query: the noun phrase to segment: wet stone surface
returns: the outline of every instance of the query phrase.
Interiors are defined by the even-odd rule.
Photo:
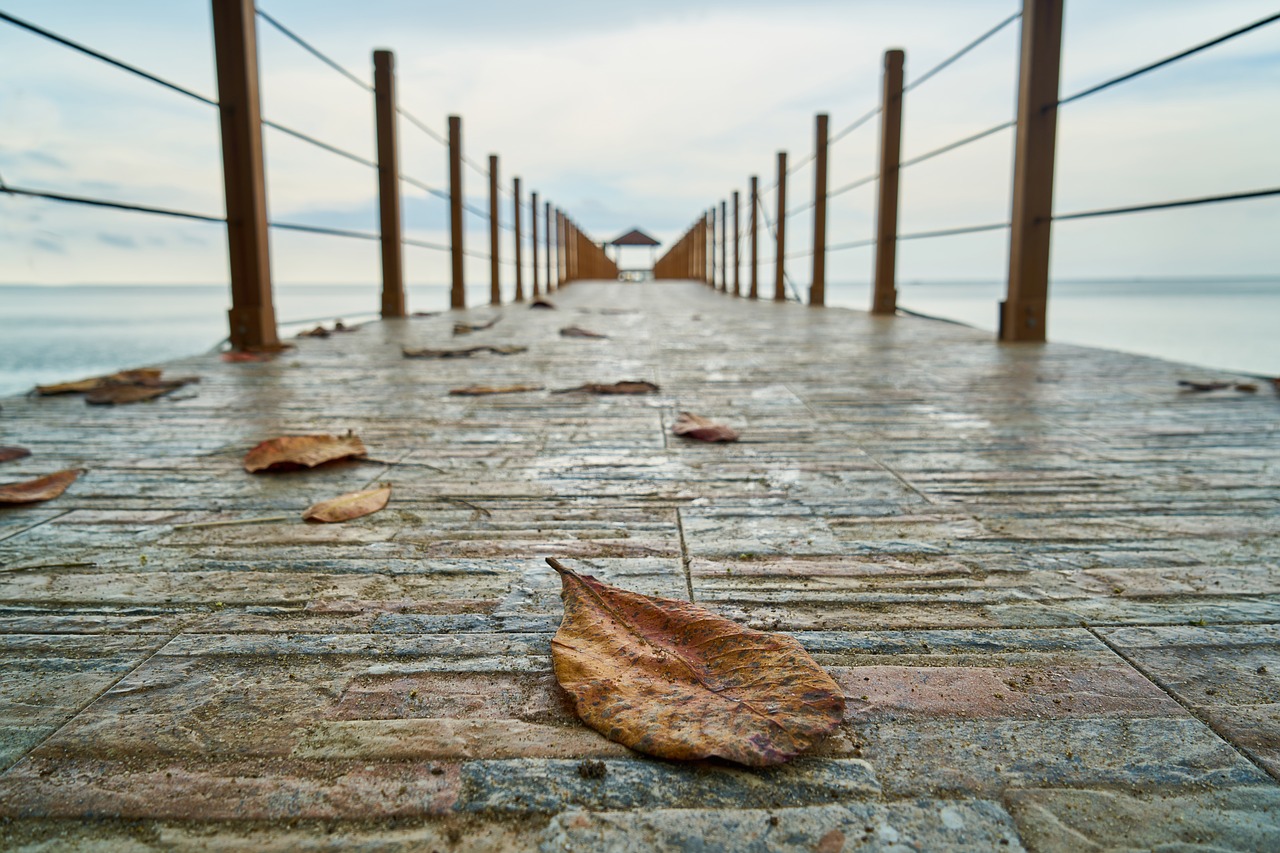
[[[203,380],[188,393],[128,407],[88,407],[79,398],[7,398],[0,413],[0,443],[31,447],[32,456],[3,464],[1,483],[77,466],[88,472],[53,503],[0,509],[0,845],[6,849],[563,850],[1272,850],[1280,846],[1280,407],[1274,395],[1185,395],[1176,380],[1231,378],[1213,371],[1072,345],[998,346],[985,333],[929,320],[733,300],[694,285],[579,283],[554,296],[558,312],[514,306],[371,324],[354,334],[304,340],[276,362],[228,365],[206,355],[171,366]],[[690,600],[756,628],[793,633],[846,693],[844,724],[811,755],[767,772],[717,763],[675,764],[643,758],[583,727],[551,672],[549,645],[562,611],[549,556],[628,590]],[[242,455],[266,437],[354,430],[370,457],[282,475],[246,475]],[[340,525],[308,525],[299,516],[310,503],[388,481],[394,487],[385,511]],[[402,359],[401,347],[453,346],[452,322],[503,319],[470,342],[529,347],[523,354],[440,361]],[[634,397],[533,393],[464,398],[446,393],[462,385],[538,384],[550,389],[622,380],[656,382],[659,393]],[[692,411],[737,428],[743,440],[714,446],[671,436],[678,411]],[[562,339],[557,330],[574,323],[609,334],[608,340]]]

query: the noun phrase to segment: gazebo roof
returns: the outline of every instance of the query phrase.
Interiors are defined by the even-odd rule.
[[[635,228],[611,241],[608,245],[621,246],[657,246],[661,243],[637,228]]]

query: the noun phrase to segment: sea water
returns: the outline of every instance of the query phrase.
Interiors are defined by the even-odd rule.
[[[208,351],[225,339],[229,297],[226,285],[140,286],[0,286],[0,396],[24,392],[36,384],[70,380]],[[1199,366],[1196,377],[1211,377],[1215,370],[1270,376],[1280,375],[1280,279],[1184,279],[1180,280],[1076,281],[1055,282],[1051,289],[1048,327],[1050,339],[1146,354]],[[339,318],[352,322],[377,316],[379,293],[374,285],[279,285],[274,294],[283,334],[293,334],[304,326]],[[909,310],[994,331],[1003,287],[998,282],[901,283],[898,304]],[[441,311],[449,304],[446,284],[409,286],[410,311]],[[835,283],[828,285],[828,304],[864,310],[871,298],[868,284]],[[468,287],[469,305],[487,302],[487,286]]]

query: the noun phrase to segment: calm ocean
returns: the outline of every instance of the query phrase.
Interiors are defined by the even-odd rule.
[[[211,349],[226,336],[227,287],[223,286],[0,286],[0,396],[23,392],[35,385],[150,364]],[[1125,350],[1218,369],[1270,376],[1280,375],[1280,279],[1264,280],[1219,280],[1054,282],[1048,327],[1053,340]],[[904,308],[993,331],[1002,285],[995,282],[902,284],[899,304]],[[285,285],[276,287],[276,310],[281,322],[369,318],[377,309],[378,292],[374,286],[323,286]],[[447,289],[443,284],[411,287],[410,311],[437,311],[447,307]],[[864,310],[869,302],[868,285],[829,285],[828,303]],[[469,303],[480,304],[487,299],[487,287],[468,288]],[[282,325],[282,334],[293,334],[301,325]]]

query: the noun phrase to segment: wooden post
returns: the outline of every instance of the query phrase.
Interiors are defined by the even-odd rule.
[[[540,296],[539,284],[539,255],[538,232],[538,193],[534,191],[531,195],[531,240],[532,262],[531,274],[532,284],[532,295],[535,300]]]
[[[376,129],[379,194],[379,216],[382,276],[381,317],[386,318],[406,317],[405,296],[403,282],[402,227],[395,93],[394,54],[388,50],[375,50],[373,55],[374,69]]]
[[[1055,158],[1056,108],[1058,102],[1063,0],[1024,0],[1021,24],[1022,36],[1010,240],[1010,257],[1006,299],[1001,305],[999,337],[1003,341],[1046,341],[1048,282],[1052,220],[1052,196]]]
[[[734,259],[733,274],[733,293],[736,297],[741,295],[740,282],[741,255],[740,250],[740,192],[736,190],[732,193],[733,225],[733,255]]]
[[[758,186],[758,176],[752,175],[750,179],[750,193],[749,236],[750,254],[749,299],[758,299],[759,292],[758,283],[758,232],[757,234],[759,201]]]
[[[904,51],[896,49],[885,51],[884,58],[881,122],[880,163],[877,202],[873,287],[871,313],[875,315],[892,315],[896,313],[896,261],[902,109]]]
[[[777,211],[775,223],[776,229],[776,249],[774,301],[786,301],[785,280],[785,240],[786,206],[787,155],[784,151],[778,153]]]
[[[717,269],[716,254],[718,237],[716,223],[715,205],[708,210],[707,219],[709,226],[709,234],[708,238],[709,246],[708,260],[709,264],[709,275],[708,282],[714,291],[717,287]]]
[[[728,292],[728,271],[727,264],[728,230],[727,201],[722,200],[720,204],[720,272],[721,281],[719,288],[722,292]]]
[[[567,260],[566,252],[564,246],[564,217],[562,212],[557,207],[556,214],[556,288],[558,291],[564,282],[564,278],[565,263]]]
[[[450,206],[451,260],[451,308],[466,308],[464,268],[464,242],[462,167],[461,158],[462,149],[461,120],[459,116],[448,116],[448,138]]]
[[[499,238],[500,222],[500,212],[498,200],[498,156],[490,154],[489,159],[489,208],[490,230],[490,269],[491,275],[490,304],[496,306],[501,305],[500,268],[500,242]]]
[[[550,201],[545,201],[544,206],[545,257],[544,293],[550,294],[552,287],[552,214]]]
[[[515,301],[524,302],[523,271],[522,220],[522,205],[521,182],[520,177],[513,177],[513,214],[514,236],[515,282]],[[535,220],[534,258],[533,263],[536,271],[536,222]],[[536,209],[536,194],[534,194],[533,202]]]
[[[825,275],[827,215],[827,159],[828,137],[828,114],[818,114],[816,118],[815,143],[815,177],[813,234],[812,276],[808,302],[812,306],[823,306],[825,302]]]
[[[236,350],[279,347],[272,295],[258,77],[255,6],[253,0],[212,0],[212,14],[219,102],[232,308],[228,311],[230,345]]]

